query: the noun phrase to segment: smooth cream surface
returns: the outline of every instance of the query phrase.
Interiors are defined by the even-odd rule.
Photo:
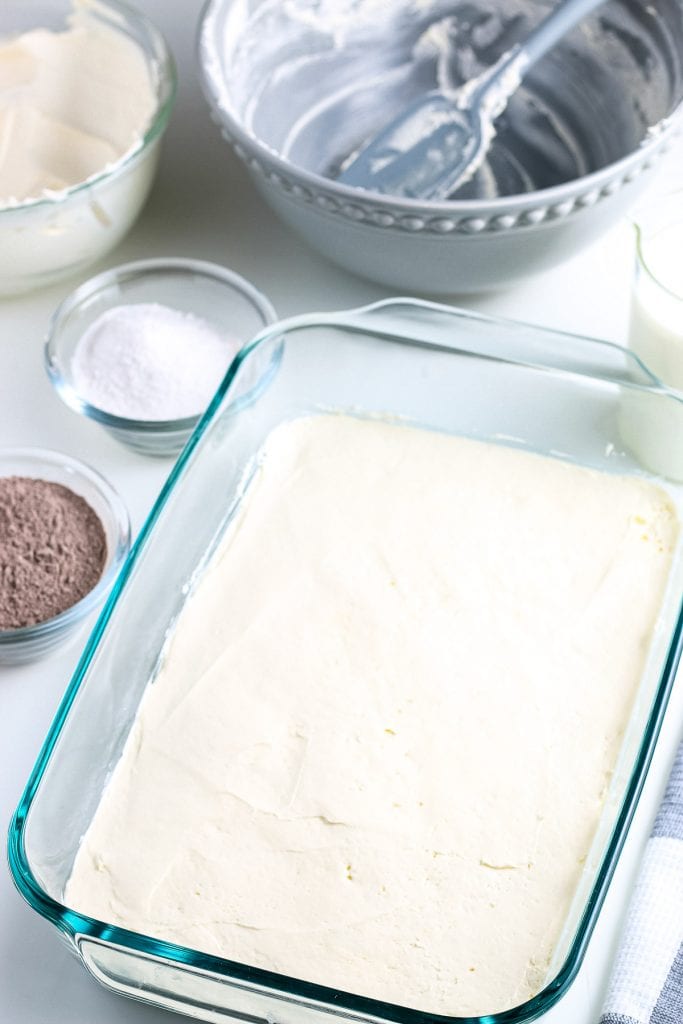
[[[89,14],[90,3],[77,5],[70,27],[62,31],[37,29],[0,41],[0,207],[42,198],[86,180],[114,164],[139,145],[156,107],[155,88],[143,50],[125,35]]]
[[[548,458],[385,422],[322,414],[283,425],[271,434],[242,506],[179,618],[162,668],[145,695],[126,747],[79,851],[65,895],[67,905],[97,918],[227,958],[420,1010],[455,1015],[491,1013],[518,1004],[541,988],[596,828],[664,593],[679,525],[667,494],[645,481],[599,473]]]

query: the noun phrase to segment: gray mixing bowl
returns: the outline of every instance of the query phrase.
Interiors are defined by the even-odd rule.
[[[556,264],[594,240],[621,216],[647,184],[658,157],[671,142],[683,98],[683,5],[680,0],[613,0],[578,27],[533,69],[499,121],[489,157],[482,170],[449,201],[437,203],[395,198],[338,184],[334,178],[346,158],[417,96],[437,85],[458,85],[492,63],[548,11],[547,0],[294,0],[208,0],[200,28],[199,55],[203,85],[217,122],[275,213],[326,256],[355,273],[397,288],[428,293],[467,293],[494,288]]]

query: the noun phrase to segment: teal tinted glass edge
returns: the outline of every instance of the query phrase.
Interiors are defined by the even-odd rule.
[[[27,903],[71,939],[82,936],[117,945],[133,954],[140,953],[211,973],[230,982],[261,986],[270,996],[287,1002],[296,1001],[324,1010],[326,1003],[337,1014],[378,1018],[402,1024],[527,1024],[548,1011],[566,992],[578,972],[632,820],[647,775],[683,650],[683,610],[681,606],[633,769],[613,830],[564,964],[553,979],[538,994],[519,1006],[493,1014],[460,1017],[432,1014],[333,989],[195,951],[105,923],[69,910],[46,894],[33,875],[26,856],[24,831],[31,804],[73,703],[118,600],[146,542],[193,453],[224,400],[241,367],[255,349],[272,341],[277,345],[268,366],[257,385],[227,408],[235,412],[258,397],[272,379],[280,360],[287,332],[322,326],[346,327],[345,316],[362,316],[385,308],[405,306],[448,313],[456,319],[469,319],[503,325],[523,326],[549,337],[574,337],[568,334],[468,312],[420,300],[394,299],[338,314],[302,315],[266,327],[236,355],[217,391],[168,476],[133,545],[90,636],[44,742],[9,827],[7,856],[14,884]],[[648,373],[655,386],[644,390],[658,391],[659,382]],[[533,365],[500,356],[499,361]],[[595,344],[618,349],[614,344],[596,340]],[[389,339],[390,333],[378,332]],[[395,341],[407,341],[399,335]]]

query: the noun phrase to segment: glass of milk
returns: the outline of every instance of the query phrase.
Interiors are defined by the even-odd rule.
[[[622,433],[629,446],[648,467],[678,480],[683,479],[683,190],[660,196],[639,208],[635,224],[636,238],[636,256],[631,298],[628,344],[630,348],[662,383],[681,393],[681,402],[672,401],[667,409],[659,408],[655,414],[654,403],[648,403],[647,396],[625,396],[620,415]],[[676,424],[659,422],[661,415],[676,417]],[[671,445],[671,436],[681,436],[681,445]]]
[[[673,388],[683,390],[683,189],[661,197],[643,207],[636,223],[636,265],[632,296],[629,332],[629,346],[663,382]]]

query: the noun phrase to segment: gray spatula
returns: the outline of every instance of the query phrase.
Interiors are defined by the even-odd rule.
[[[391,195],[427,200],[444,201],[474,174],[484,160],[495,131],[493,126],[528,70],[580,20],[602,4],[605,0],[561,0],[554,10],[534,29],[525,42],[510,49],[495,64],[480,75],[453,91],[434,90],[423,95],[348,159],[337,179],[340,183]]]

